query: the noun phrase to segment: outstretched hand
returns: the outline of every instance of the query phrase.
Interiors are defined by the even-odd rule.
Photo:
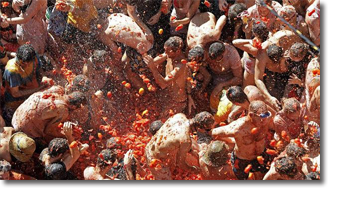
[[[281,105],[279,101],[275,97],[271,97],[270,99],[270,103],[271,105],[277,112],[280,111],[281,107]]]
[[[73,132],[72,125],[74,123],[70,122],[65,122],[63,125],[63,130],[64,134],[67,138],[71,136],[72,136]]]

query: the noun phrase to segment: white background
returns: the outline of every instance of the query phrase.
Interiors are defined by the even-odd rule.
[[[186,182],[182,181],[164,182],[89,182],[82,181],[56,182],[47,181],[31,182],[12,182],[0,181],[0,200],[4,200],[8,198],[25,200],[34,199],[79,199],[83,198],[88,199],[119,199],[123,198],[139,200],[144,199],[170,199],[177,198],[190,200],[195,199],[247,199],[251,200],[256,199],[273,199],[277,200],[284,199],[339,199],[340,187],[337,181],[339,177],[340,158],[339,151],[340,143],[339,139],[340,131],[339,102],[340,84],[340,50],[339,46],[340,36],[340,1],[334,0],[322,0],[322,6],[321,10],[322,16],[321,28],[322,40],[322,108],[321,124],[322,128],[321,136],[322,144],[322,170],[321,175],[322,181],[316,182],[283,181],[279,182],[275,181],[269,182],[260,181],[252,182],[247,181],[211,182],[204,181],[200,182]]]

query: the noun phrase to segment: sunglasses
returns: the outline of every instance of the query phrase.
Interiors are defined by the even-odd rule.
[[[259,114],[260,115],[256,114],[255,115],[263,119],[265,119],[271,116],[271,112],[269,111],[267,111],[267,112]]]

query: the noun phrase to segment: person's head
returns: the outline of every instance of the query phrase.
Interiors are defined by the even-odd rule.
[[[109,53],[107,51],[103,50],[94,50],[93,54],[91,58],[94,65],[95,66],[93,66],[95,70],[100,70],[104,69],[106,64],[110,59]]]
[[[306,175],[306,179],[304,180],[320,180],[320,173],[318,172],[311,172]]]
[[[248,116],[249,116],[252,122],[255,126],[260,127],[265,125],[268,124],[268,120],[271,115],[270,111],[268,111],[267,105],[262,101],[252,101],[249,106],[248,112]]]
[[[226,95],[229,100],[234,104],[240,106],[244,105],[248,105],[249,103],[248,97],[247,96],[244,92],[242,88],[243,87],[237,86],[231,86],[227,91]]]
[[[194,126],[199,127],[197,128],[208,130],[212,129],[215,122],[214,116],[211,113],[204,111],[195,115],[195,117],[193,119]]]
[[[286,116],[288,118],[292,120],[298,120],[300,117],[301,106],[299,101],[295,98],[288,98],[290,99],[285,99],[283,102],[283,109],[282,109]]]
[[[294,158],[290,157],[283,157],[277,160],[276,160],[275,164],[275,168],[276,172],[278,172],[281,176],[289,178],[294,178],[295,174],[296,176],[298,172],[297,166],[295,162]]]
[[[36,149],[36,144],[34,140],[26,135],[25,133],[21,132],[17,132],[11,136],[9,143],[9,151],[11,155],[21,162],[26,162],[30,160],[32,156]]]
[[[1,160],[0,163],[0,180],[9,180],[10,176],[11,166],[11,164],[5,160]]]
[[[176,58],[182,51],[183,45],[183,41],[180,37],[176,36],[172,36],[174,37],[171,37],[166,41],[164,45],[165,53],[167,54],[169,58]]]
[[[286,6],[284,6],[279,10],[278,14],[283,18],[289,23],[293,26],[297,25],[296,24],[296,21],[297,13],[294,7],[290,5]],[[281,21],[282,25],[286,25],[282,22]]]
[[[16,53],[16,57],[22,67],[26,67],[27,66],[32,62],[33,62],[36,57],[36,53],[35,50],[32,45],[28,44],[24,44],[19,47]]]
[[[160,128],[162,127],[163,123],[161,120],[157,120],[153,122],[152,122],[149,129],[149,133],[152,135],[155,135]]]
[[[65,180],[67,176],[67,172],[64,163],[60,162],[58,163],[53,163],[45,167],[45,175],[48,180]]]
[[[78,75],[73,79],[72,84],[72,90],[75,91],[85,92],[89,91],[90,86],[90,82],[88,78],[84,75]]]
[[[291,60],[295,62],[299,62],[304,59],[305,56],[307,55],[309,47],[307,44],[303,43],[294,43],[289,50],[289,55],[288,55]]]
[[[87,104],[87,100],[84,93],[77,91],[74,92],[68,95],[68,102],[73,110],[80,108],[85,105]]]
[[[111,168],[113,164],[116,160],[116,155],[114,151],[110,149],[103,149],[98,156],[97,161],[97,167],[98,167],[103,171],[105,171]]]
[[[247,8],[245,4],[241,3],[237,3],[230,6],[228,13],[228,17],[230,22],[234,25],[238,23],[242,23],[242,22],[241,18],[238,18],[238,15],[244,11],[248,9]]]
[[[208,148],[206,152],[203,157],[203,161],[207,164],[211,165],[214,167],[219,167],[225,165],[226,165],[228,158],[228,153],[230,153],[231,149],[228,148],[230,147],[223,142],[221,141],[212,141],[208,146]]]
[[[261,42],[263,42],[267,40],[268,39],[269,31],[267,28],[267,26],[261,21],[256,21],[258,22],[254,22],[252,28],[252,32],[255,37],[261,40]]]
[[[273,44],[269,45],[269,46],[267,50],[267,54],[270,60],[271,60],[275,63],[279,63],[279,61],[283,58],[284,54],[283,48],[276,45],[276,44]]]
[[[196,61],[198,65],[199,64],[203,62],[204,58],[204,49],[200,46],[196,46],[190,50],[188,54],[188,59],[190,62],[195,61]]]
[[[215,42],[211,44],[209,48],[209,57],[212,61],[217,62],[221,62],[223,59],[223,55],[225,51],[225,45],[221,42]]]
[[[108,139],[106,143],[106,148],[109,149],[115,150],[116,149],[120,149],[122,147],[121,144],[118,144],[115,139],[115,137],[112,137]]]
[[[310,157],[315,157],[319,155],[320,153],[320,137],[317,133],[307,139],[307,144],[306,142],[307,147],[306,148]]]
[[[64,154],[69,148],[68,141],[66,139],[62,138],[54,138],[54,139],[50,141],[48,148],[48,154],[51,158],[55,158]]]
[[[286,153],[289,157],[296,158],[300,158],[306,154],[306,150],[302,147],[299,147],[296,143],[292,141],[293,142],[291,142],[286,146],[285,151],[286,149]]]
[[[266,17],[270,12],[270,10],[264,5],[263,4],[263,3],[266,4],[266,5],[271,7],[272,1],[273,0],[255,0],[255,4],[261,17]]]

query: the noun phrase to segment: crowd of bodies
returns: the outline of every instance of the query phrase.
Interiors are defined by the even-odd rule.
[[[320,47],[320,0],[314,0],[204,0],[1,0],[1,44],[0,48],[1,76],[0,153],[0,179],[11,180],[33,180],[37,179],[62,180],[81,179],[92,180],[320,180],[320,54],[272,12],[275,12],[316,45]]]

